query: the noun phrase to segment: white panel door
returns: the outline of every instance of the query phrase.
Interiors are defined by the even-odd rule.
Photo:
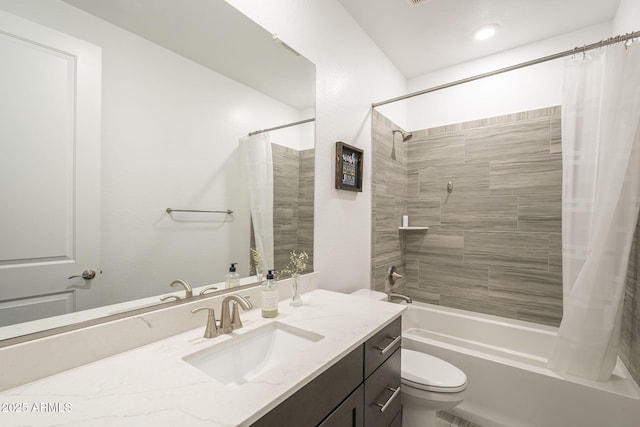
[[[100,94],[101,52],[98,47],[10,14],[0,12],[0,325],[26,321],[90,307],[97,305],[95,294],[99,286],[100,168]],[[93,279],[68,278],[91,269],[97,273]]]

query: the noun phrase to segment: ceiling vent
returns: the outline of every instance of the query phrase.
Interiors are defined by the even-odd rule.
[[[421,4],[426,3],[431,0],[406,0],[409,5],[409,6],[414,7],[412,6],[417,6]]]

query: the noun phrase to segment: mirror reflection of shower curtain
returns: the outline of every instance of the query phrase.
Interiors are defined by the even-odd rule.
[[[239,146],[245,173],[248,178],[251,216],[254,230],[256,249],[260,251],[263,261],[263,265],[265,270],[274,268],[273,207],[273,166],[271,145],[268,133],[257,134],[257,135],[241,137]]]
[[[621,44],[587,53],[586,57],[566,61],[562,107],[563,193],[562,227],[564,312],[556,343],[549,361],[549,368],[557,372],[600,381],[608,380],[616,364],[629,255],[640,203],[640,43],[634,43],[627,47]]]

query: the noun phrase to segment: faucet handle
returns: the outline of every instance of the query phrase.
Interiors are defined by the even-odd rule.
[[[219,334],[215,318],[215,312],[213,308],[203,307],[199,307],[192,310],[192,314],[204,310],[208,310],[208,315],[206,327],[204,335],[204,338],[213,338],[218,336]]]
[[[242,327],[243,325],[240,318],[239,310],[238,305],[239,305],[236,301],[232,301],[232,315],[231,324],[232,330],[234,330]]]
[[[218,289],[216,286],[210,286],[203,289],[199,292],[199,295],[203,295],[207,293],[212,292]]]
[[[180,299],[180,297],[176,295],[170,295],[162,297],[159,299],[164,302],[171,300],[175,301],[179,301]]]
[[[397,269],[395,265],[393,265],[388,269],[387,274],[387,280],[388,284],[392,287],[394,287],[396,283],[396,280],[402,278],[403,276],[398,273],[397,274]]]
[[[240,328],[244,325],[243,324],[240,318],[239,309],[239,303],[236,301],[232,301],[232,311],[231,326],[233,330]],[[248,301],[250,297],[249,296],[245,296],[243,297],[248,304],[249,308],[252,308],[253,306],[250,301]]]

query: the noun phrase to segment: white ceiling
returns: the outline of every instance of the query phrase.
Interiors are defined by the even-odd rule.
[[[339,0],[346,9],[406,78],[411,78],[439,69],[468,61],[611,20],[621,0],[427,0],[410,7],[411,0]],[[498,34],[492,39],[484,42],[477,42],[472,35],[478,27],[491,23],[499,24]]]
[[[273,40],[273,36],[223,0],[200,1],[194,0],[63,0],[68,3],[115,25],[138,35],[263,93],[297,109],[313,108],[315,101],[315,65],[301,56],[296,56]]]
[[[409,5],[413,0],[338,0],[407,79],[433,71],[611,20],[621,0],[425,0],[414,6]],[[137,34],[298,109],[314,107],[315,66],[302,57],[295,56],[274,42],[270,34],[222,0],[203,1],[197,0],[63,0],[129,31]],[[483,42],[474,41],[473,32],[480,26],[488,23],[499,24],[499,31],[493,39]]]

